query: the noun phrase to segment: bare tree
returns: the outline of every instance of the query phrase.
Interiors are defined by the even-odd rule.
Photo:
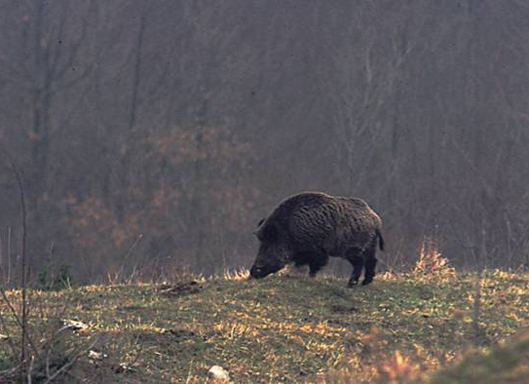
[[[82,88],[81,83],[86,81],[97,59],[97,50],[92,50],[87,41],[87,35],[97,20],[97,5],[90,1],[78,7],[67,1],[61,1],[52,3],[41,0],[29,0],[12,5],[0,16],[4,38],[0,47],[0,65],[7,92],[11,92],[18,105],[15,112],[7,109],[14,107],[10,102],[3,108],[4,116],[14,125],[11,129],[24,139],[23,144],[11,139],[8,145],[13,145],[18,156],[25,162],[20,165],[27,169],[28,189],[27,187],[28,209],[34,227],[41,229],[34,234],[37,242],[30,247],[31,252],[35,252],[37,247],[41,247],[44,233],[49,224],[46,219],[50,214],[50,200],[57,168],[52,154],[57,147],[56,139],[67,130],[70,119],[82,97]]]

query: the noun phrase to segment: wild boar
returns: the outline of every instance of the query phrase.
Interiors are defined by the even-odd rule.
[[[375,275],[377,245],[383,251],[384,242],[381,232],[382,220],[362,199],[349,197],[338,197],[319,192],[304,192],[285,199],[274,209],[270,215],[261,221],[255,233],[260,243],[258,254],[250,272],[252,278],[262,278],[281,269],[290,262],[297,266],[308,265],[310,276],[315,276],[317,272],[327,264],[330,256],[342,257],[350,262],[353,268],[348,284],[349,287],[357,285],[364,267],[366,272],[362,285],[371,283]]]

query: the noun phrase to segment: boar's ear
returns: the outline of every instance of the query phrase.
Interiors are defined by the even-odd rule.
[[[257,225],[257,230],[256,230],[252,233],[257,236],[258,236],[258,233],[261,226],[264,223],[265,219],[266,218],[262,218],[261,221],[260,219]]]
[[[263,228],[262,233],[262,239],[271,242],[277,241],[278,233],[276,226],[272,224],[268,224]]]

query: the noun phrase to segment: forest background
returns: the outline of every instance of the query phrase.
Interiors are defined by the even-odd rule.
[[[388,251],[381,255],[383,267],[397,269],[414,263],[420,247],[436,247],[458,267],[527,267],[529,259],[529,3],[520,0],[366,1],[223,0],[139,1],[0,0],[0,277],[5,284],[16,283],[15,271],[22,232],[20,193],[12,167],[22,171],[27,205],[28,255],[33,276],[64,273],[81,283],[131,276],[155,278],[184,269],[208,275],[227,268],[249,267],[259,245],[252,235],[258,221],[286,196],[309,189],[364,198],[382,216]]]

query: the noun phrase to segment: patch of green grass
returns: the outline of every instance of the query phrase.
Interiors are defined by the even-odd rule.
[[[527,383],[529,380],[529,333],[521,334],[518,340],[512,340],[504,345],[494,347],[491,352],[478,354],[472,354],[468,356],[460,363],[436,373],[430,378],[429,383],[434,384],[452,383],[457,384],[468,384],[481,383],[485,384],[508,383]]]
[[[382,275],[366,287],[346,288],[346,281],[327,276],[315,279],[287,272],[258,280],[216,278],[196,283],[162,287],[150,285],[89,286],[55,292],[34,292],[32,299],[40,309],[34,308],[31,313],[35,337],[52,323],[62,319],[76,319],[90,326],[84,331],[71,332],[64,341],[64,350],[88,345],[100,334],[102,340],[93,348],[107,356],[97,361],[83,352],[67,378],[69,383],[79,381],[84,377],[91,377],[93,382],[204,382],[211,365],[220,365],[229,371],[234,382],[355,382],[418,377],[459,360],[475,345],[471,319],[475,274],[452,274],[445,276],[420,276],[416,274]],[[494,270],[486,273],[483,285],[480,325],[483,332],[479,347],[486,348],[504,341],[529,324],[529,275]],[[0,313],[5,322],[0,327],[0,334],[9,334],[15,341],[19,332],[5,304],[0,301]],[[8,350],[0,346],[0,365],[10,361]],[[9,292],[15,305],[18,292]]]

